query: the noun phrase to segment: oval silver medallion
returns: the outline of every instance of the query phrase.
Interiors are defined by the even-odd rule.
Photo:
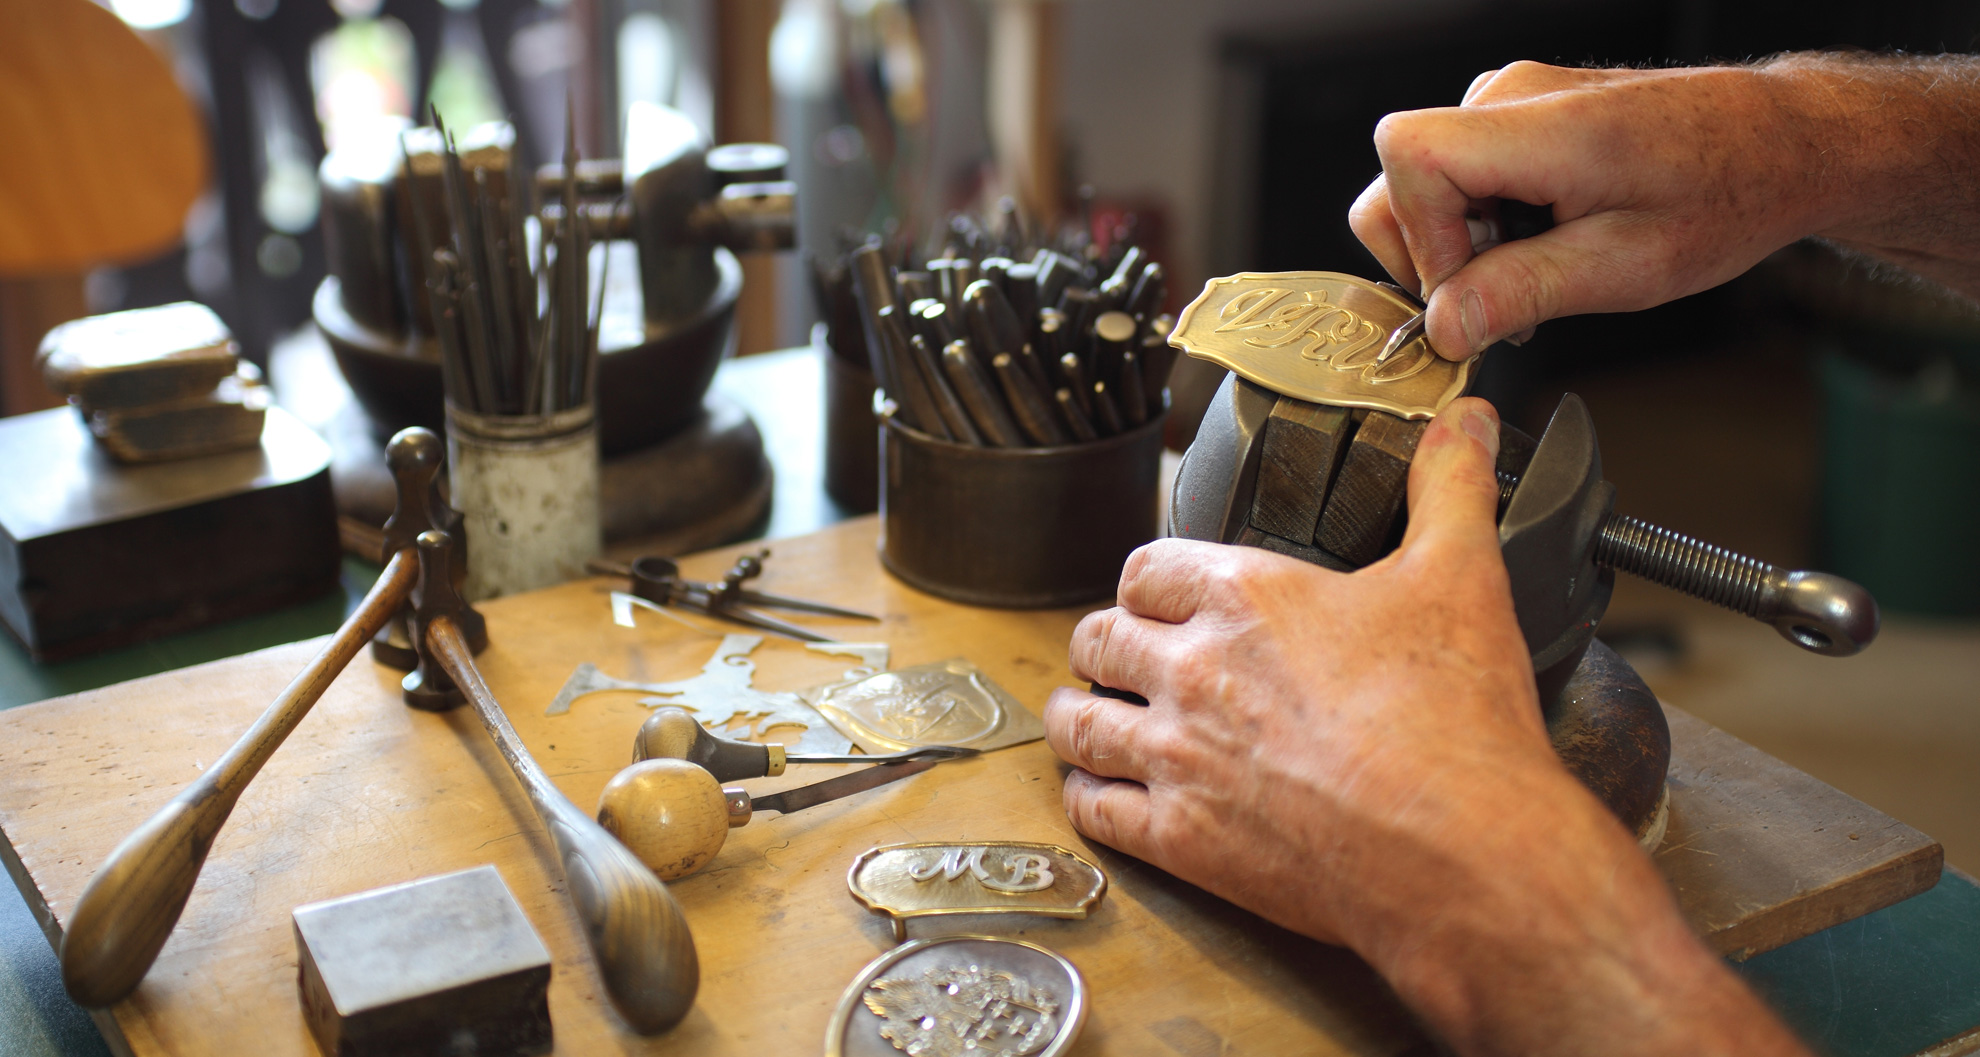
[[[866,966],[844,993],[827,1029],[825,1057],[896,1057],[904,1052],[919,1057],[1055,1057],[1068,1049],[1079,1033],[1087,1012],[1086,985],[1075,967],[1062,956],[1034,943],[979,935],[965,935],[911,941],[890,950]]]

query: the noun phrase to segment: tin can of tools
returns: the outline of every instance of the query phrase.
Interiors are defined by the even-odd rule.
[[[598,438],[593,405],[586,405],[549,415],[487,415],[466,411],[450,403],[446,407],[451,502],[463,512],[469,544],[465,593],[472,602],[558,584],[584,575],[585,562],[601,553]]]
[[[1078,604],[1113,597],[1128,554],[1158,536],[1158,492],[1165,412],[1137,427],[1096,441],[1048,447],[988,448],[943,441],[901,423],[891,413],[882,417],[880,462],[881,560],[890,572],[913,587],[959,602],[1006,608],[1043,608]]]

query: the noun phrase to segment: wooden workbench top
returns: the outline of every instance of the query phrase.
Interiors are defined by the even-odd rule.
[[[488,862],[497,866],[556,959],[550,1002],[559,1052],[717,1055],[818,1052],[832,1006],[861,966],[891,946],[889,926],[849,898],[844,877],[854,855],[875,844],[942,840],[1027,840],[1075,847],[1108,871],[1113,887],[1088,921],[980,917],[910,922],[911,937],[977,930],[1037,941],[1068,956],[1088,978],[1094,1005],[1077,1054],[1219,1053],[1401,1054],[1422,1042],[1408,1016],[1356,957],[1285,932],[1148,866],[1081,839],[1060,809],[1061,765],[1041,742],[947,764],[912,779],[788,817],[765,816],[734,832],[710,869],[671,885],[696,936],[704,976],[696,1010],[674,1031],[650,1040],[625,1033],[605,1002],[542,829],[471,710],[423,714],[401,704],[397,673],[360,658],[338,680],[241,798],[170,941],[138,992],[101,1019],[113,1047],[141,1054],[314,1054],[299,1011],[290,911],[297,905]],[[315,652],[310,641],[0,713],[0,851],[54,942],[85,881],[112,846],[224,750]],[[1683,714],[1674,712],[1673,820],[1660,861],[1692,919],[1723,951],[1763,950],[1927,888],[1938,873],[1938,847],[1927,838]],[[636,630],[610,623],[607,580],[590,580],[484,605],[492,644],[479,663],[523,739],[563,791],[587,810],[608,778],[629,760],[632,735],[648,713],[633,693],[585,697],[564,717],[543,710],[577,663],[646,682],[696,674],[724,629],[641,614]],[[884,614],[885,625],[819,624],[847,640],[891,643],[895,667],[965,655],[1035,712],[1053,687],[1069,684],[1064,645],[1080,611],[993,611],[955,605],[913,591],[879,571],[873,518],[774,544],[764,588]],[[753,654],[760,689],[794,690],[835,678],[851,663],[772,636]],[[739,547],[685,561],[688,576],[717,577]],[[749,783],[758,793],[821,778],[833,767]]]

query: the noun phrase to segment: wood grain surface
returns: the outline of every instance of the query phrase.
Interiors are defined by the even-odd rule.
[[[1655,857],[1691,920],[1717,952],[1741,960],[1928,890],[1939,880],[1943,862],[1942,846],[1924,834],[1682,711],[1666,708],[1674,748],[1668,780],[1671,793],[1670,826]],[[1741,850],[1727,855],[1729,843]]]
[[[1428,421],[1408,421],[1382,411],[1368,411],[1357,429],[1323,509],[1314,544],[1360,568],[1387,554],[1399,537],[1398,524],[1404,515],[1409,467],[1416,447],[1428,425]]]
[[[1354,424],[1349,409],[1311,403],[1281,395],[1267,419],[1250,522],[1253,528],[1299,545],[1312,545],[1331,482],[1347,451]]]
[[[840,989],[891,943],[888,925],[849,898],[844,877],[854,856],[875,844],[942,840],[1024,840],[1075,847],[1110,873],[1110,893],[1087,921],[976,917],[910,924],[911,937],[977,930],[1041,942],[1077,963],[1092,989],[1094,1011],[1074,1054],[1399,1054],[1429,1051],[1382,983],[1352,955],[1292,935],[1143,864],[1082,840],[1059,806],[1063,765],[1039,742],[944,765],[915,778],[790,816],[765,817],[735,831],[709,868],[672,886],[698,943],[703,976],[698,1005],[672,1033],[645,1039],[628,1032],[608,1008],[542,827],[470,710],[425,714],[400,704],[397,673],[360,659],[326,694],[240,801],[173,936],[137,993],[114,1009],[115,1028],[136,1054],[313,1054],[299,1010],[290,909],[308,902],[488,862],[497,866],[554,955],[551,1009],[560,1053],[725,1054],[817,1053]],[[24,892],[56,936],[90,871],[124,834],[216,758],[316,650],[303,642],[0,714],[0,832]],[[1700,741],[1674,712],[1680,736],[1671,826],[1684,859],[1745,857],[1771,867],[1680,875],[1678,893],[1695,921],[1756,936],[1771,921],[1805,929],[1812,898],[1830,915],[1866,890],[1865,910],[1888,901],[1929,841],[1745,746],[1703,745],[1717,756],[1694,762]],[[564,717],[542,714],[571,668],[586,660],[615,676],[646,681],[683,678],[700,670],[720,636],[642,613],[636,630],[609,623],[606,580],[588,580],[486,605],[491,644],[478,663],[529,749],[565,795],[587,807],[630,757],[635,732],[649,712],[632,693],[585,697]],[[885,614],[884,625],[818,624],[850,640],[891,642],[895,667],[966,655],[1035,711],[1054,686],[1069,684],[1064,645],[1079,611],[991,611],[934,600],[883,575],[874,556],[876,522],[868,517],[809,537],[775,542],[763,588]],[[755,651],[758,687],[791,690],[835,678],[849,664],[774,638]],[[1803,808],[1811,797],[1856,819],[1862,853],[1842,859]],[[832,776],[839,767],[804,766],[747,785],[759,794]],[[688,559],[688,576],[717,577],[741,547]]]

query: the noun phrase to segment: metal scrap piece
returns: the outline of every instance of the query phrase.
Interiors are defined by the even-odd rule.
[[[972,663],[959,657],[944,661],[893,670],[800,691],[801,697],[867,752],[880,753],[933,745],[956,745],[988,751],[1041,738],[1045,734],[1040,720]]]

